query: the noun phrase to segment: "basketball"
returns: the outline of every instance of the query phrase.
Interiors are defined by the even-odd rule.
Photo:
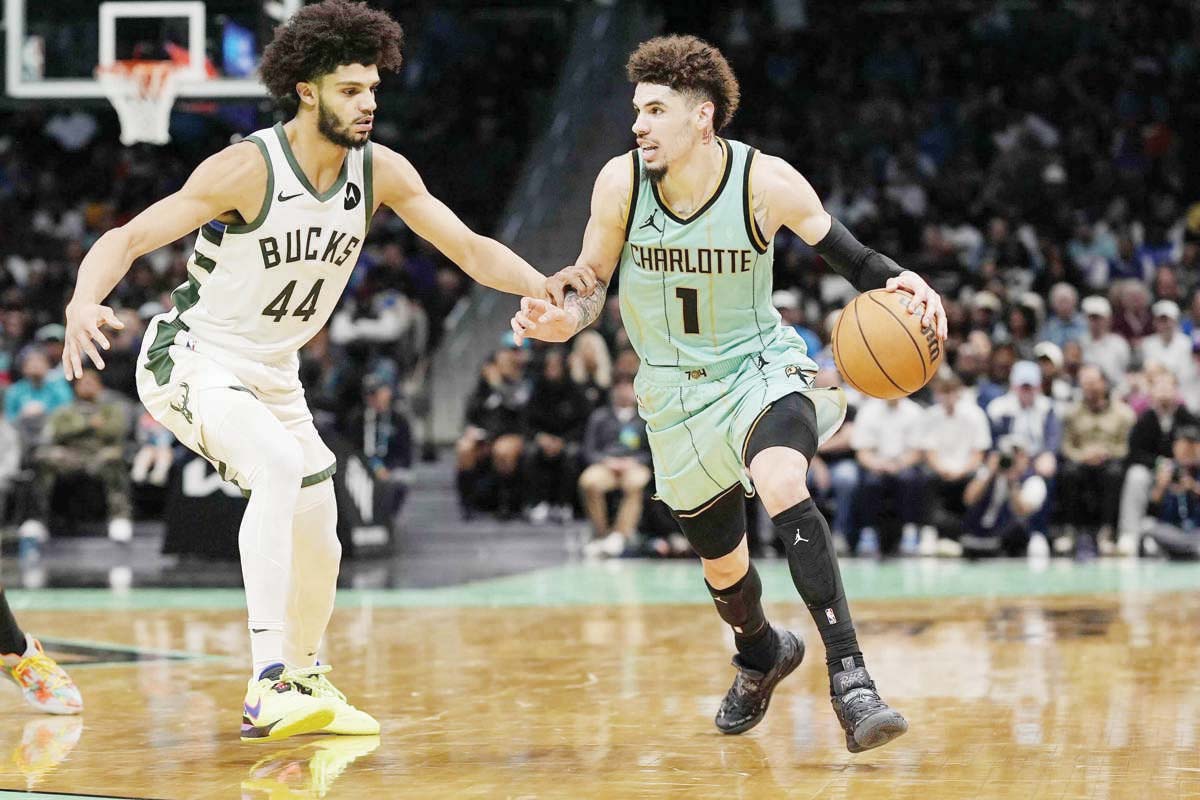
[[[835,327],[832,340],[833,353],[838,370],[847,383],[864,394],[883,399],[895,399],[909,395],[926,385],[936,373],[942,361],[942,346],[933,327],[922,327],[920,314],[908,314],[908,305],[913,296],[905,291],[889,292],[882,288],[860,294],[844,308]]]

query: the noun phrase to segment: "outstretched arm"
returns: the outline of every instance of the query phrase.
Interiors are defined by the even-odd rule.
[[[917,274],[901,268],[894,260],[863,245],[839,222],[827,213],[813,188],[800,173],[783,159],[759,154],[754,161],[750,175],[756,218],[769,242],[780,226],[786,226],[817,251],[828,264],[860,291],[882,288],[892,291],[905,290],[915,295],[908,307],[910,314],[924,307],[923,326],[933,326],[942,340],[947,334],[945,312],[938,294]]]
[[[523,297],[520,311],[510,321],[517,342],[527,337],[550,341],[565,341],[588,326],[598,318],[605,304],[607,287],[618,263],[625,239],[625,230],[632,186],[631,154],[612,158],[600,172],[595,183],[591,200],[591,214],[585,230],[581,252],[573,267],[583,267],[595,274],[597,282],[595,291],[586,296],[568,290],[562,308],[556,308],[535,297]]]
[[[174,241],[227,212],[238,211],[246,221],[255,218],[263,206],[267,172],[266,162],[254,143],[247,141],[230,146],[202,162],[178,191],[151,205],[127,223],[104,233],[87,253],[79,268],[74,293],[67,307],[63,357],[64,374],[70,379],[81,377],[84,353],[102,370],[104,362],[97,348],[108,349],[110,344],[100,329],[104,326],[119,330],[124,327],[110,308],[100,304],[125,275],[136,258]]]
[[[415,233],[428,241],[478,283],[507,293],[550,299],[544,275],[500,242],[475,233],[452,211],[428,191],[417,171],[405,157],[379,144],[373,144],[374,192],[377,201],[392,208]]]

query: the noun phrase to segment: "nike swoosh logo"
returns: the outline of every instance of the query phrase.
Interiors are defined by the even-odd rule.
[[[251,719],[256,719],[261,711],[262,703],[261,697],[255,706],[251,706],[247,703],[244,703],[244,710]]]
[[[719,603],[726,604],[728,602],[720,597],[714,597],[714,600]]]
[[[281,190],[277,196],[277,200],[280,202],[284,202],[293,198],[298,197],[302,194],[302,192],[289,195],[284,195]]]

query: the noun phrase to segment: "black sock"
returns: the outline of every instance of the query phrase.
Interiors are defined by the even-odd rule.
[[[4,590],[0,587],[0,653],[10,653],[23,654],[27,648],[26,636],[17,624],[8,603]]]
[[[746,666],[762,672],[768,672],[775,662],[777,647],[777,636],[773,628],[767,623],[761,604],[761,582],[754,565],[750,564],[747,573],[738,582],[724,589],[716,589],[706,583],[719,615],[734,631],[735,643],[741,662]]]
[[[826,660],[831,682],[834,674],[854,666],[865,666],[846,600],[830,532],[827,522],[810,498],[772,517],[775,528],[786,549],[793,582],[813,617],[826,649]]]

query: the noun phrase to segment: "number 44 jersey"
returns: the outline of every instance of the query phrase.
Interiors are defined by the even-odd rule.
[[[199,343],[258,362],[273,363],[290,360],[327,323],[356,264],[373,208],[372,192],[371,145],[348,151],[337,179],[325,192],[317,192],[301,169],[280,124],[247,137],[258,147],[268,166],[265,200],[258,217],[243,224],[224,225],[215,221],[203,226],[188,264],[188,281],[172,293],[174,308],[167,324],[190,333]]]
[[[620,266],[619,292],[622,315],[630,341],[644,363],[654,366],[700,367],[764,351],[777,338],[782,319],[771,304],[773,252],[753,216],[750,171],[756,151],[743,143],[717,138],[723,157],[721,177],[715,191],[691,216],[683,217],[673,211],[645,170],[638,150],[630,155],[633,185]]]

